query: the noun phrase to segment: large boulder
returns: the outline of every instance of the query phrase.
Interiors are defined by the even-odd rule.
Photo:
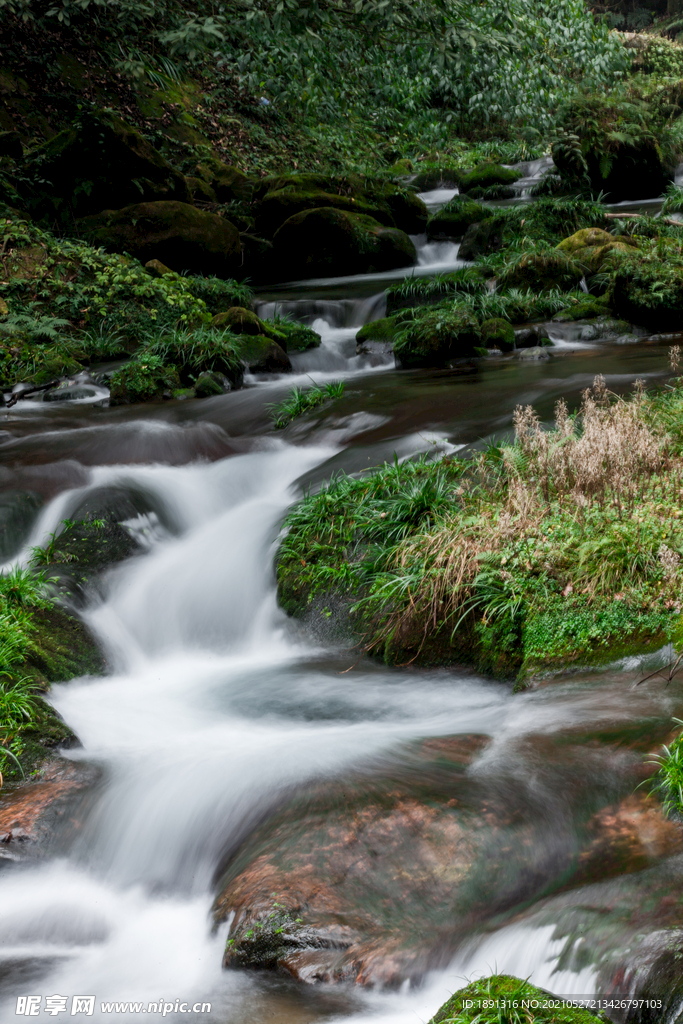
[[[328,207],[369,216],[388,227],[396,227],[410,234],[417,234],[425,230],[428,216],[426,207],[416,193],[403,190],[393,190],[391,186],[376,190],[358,190],[350,194],[333,191],[333,185],[326,189],[303,188],[297,183],[269,192],[263,199],[258,209],[256,219],[256,233],[270,239],[282,224],[293,215],[311,209]]]
[[[408,235],[398,229],[388,228],[372,217],[331,208],[318,208],[301,212],[289,218],[275,234],[273,256],[273,276],[282,280],[316,277],[329,277],[383,271],[414,265],[417,260],[416,250]]]
[[[579,262],[588,274],[596,274],[601,272],[609,262],[607,258],[610,253],[627,253],[638,247],[636,241],[628,236],[616,237],[599,228],[590,228],[580,230],[561,242],[557,247],[559,251],[571,256]]]
[[[80,121],[42,145],[27,158],[25,165],[28,182],[24,187],[28,205],[39,216],[53,216],[67,213],[71,217],[81,217],[107,209],[119,209],[134,203],[162,200],[191,201],[191,195],[184,177],[136,130],[117,117],[102,113],[81,116]]]
[[[210,188],[219,203],[225,203],[247,201],[251,198],[254,186],[254,181],[237,168],[221,161],[212,154],[204,158],[201,163],[196,166],[197,174]]]
[[[250,334],[240,337],[240,355],[245,365],[250,372],[289,372],[292,368],[290,360],[283,348],[275,341],[265,335],[256,335]]]
[[[177,271],[185,270],[226,277],[239,270],[241,259],[241,244],[238,230],[230,221],[215,214],[199,210],[185,203],[170,201],[159,201],[132,205],[120,210],[109,210],[81,219],[78,223],[79,229],[91,243],[111,251],[126,252],[144,262],[155,259]]]

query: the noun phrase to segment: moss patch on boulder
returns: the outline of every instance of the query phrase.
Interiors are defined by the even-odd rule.
[[[467,193],[474,189],[487,189],[493,186],[509,186],[520,178],[519,172],[492,162],[487,162],[479,165],[467,174],[463,175],[460,181],[460,192]]]
[[[394,338],[394,355],[403,368],[443,366],[451,360],[469,357],[473,355],[480,340],[479,322],[468,310],[456,307],[438,307],[414,310],[414,316],[404,319]]]
[[[371,217],[331,208],[321,208],[304,211],[289,218],[277,231],[274,238],[274,255],[279,277],[290,279],[339,276],[382,271],[415,264],[417,260],[416,249],[407,234],[395,228],[387,228]]]
[[[98,214],[83,218],[77,223],[84,236],[94,245],[116,252],[126,252],[143,262],[155,259],[177,271],[187,270],[202,274],[230,276],[241,267],[241,246],[238,229],[229,221],[215,214],[199,210],[186,203],[171,201],[159,201],[134,204],[118,210],[109,209]]]
[[[429,239],[454,239],[461,238],[471,224],[480,222],[491,216],[491,211],[464,195],[457,195],[452,199],[438,212],[431,217],[427,224],[427,234]]]

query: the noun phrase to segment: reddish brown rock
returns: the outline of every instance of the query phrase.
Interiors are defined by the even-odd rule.
[[[97,774],[93,768],[80,762],[72,762],[53,753],[36,778],[16,784],[7,784],[0,792],[0,852],[22,853],[29,845],[46,843],[53,836],[56,825],[73,813],[76,795],[93,784]],[[74,818],[72,828],[78,828],[78,821]]]

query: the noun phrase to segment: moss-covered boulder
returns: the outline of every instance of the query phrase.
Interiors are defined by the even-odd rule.
[[[508,186],[520,179],[519,172],[492,162],[486,162],[479,165],[461,178],[459,187],[461,193],[466,193],[475,188],[480,189],[485,189],[495,186]]]
[[[208,185],[219,203],[228,203],[249,200],[253,194],[254,186],[254,181],[237,168],[220,160],[212,154],[208,154],[196,167],[198,177]]]
[[[412,179],[411,186],[419,192],[429,192],[440,188],[447,189],[453,189],[459,187],[463,177],[463,172],[457,168],[445,166],[438,166],[419,171]]]
[[[64,681],[82,675],[99,675],[103,673],[106,662],[95,640],[81,621],[58,606],[54,606],[35,610],[33,614],[34,633],[29,656],[20,670],[21,674],[29,676],[39,687],[53,682]]]
[[[201,178],[193,176],[187,176],[186,180],[192,200],[193,204],[210,203],[217,203],[216,193],[208,182]]]
[[[240,340],[240,351],[243,362],[251,372],[286,372],[292,369],[291,363],[287,354],[279,344],[266,335],[249,335],[243,336]]]
[[[394,356],[402,368],[433,367],[443,366],[453,360],[471,357],[480,343],[480,330],[478,321],[465,309],[455,307],[447,308],[436,307],[414,311],[417,315],[402,324],[394,339]]]
[[[521,255],[500,275],[499,282],[502,287],[511,288],[532,289],[536,291],[544,291],[554,288],[569,290],[577,286],[584,275],[584,267],[572,256],[554,249],[542,249],[530,251]]]
[[[499,349],[504,352],[512,350],[515,346],[515,334],[512,325],[507,321],[501,318],[492,318],[481,323],[481,346],[488,349]]]
[[[229,381],[221,374],[215,372],[203,371],[197,378],[194,388],[195,395],[199,398],[213,397],[224,394],[229,391],[231,386]]]
[[[230,221],[215,214],[199,210],[186,203],[171,201],[137,203],[118,210],[109,209],[78,221],[79,230],[94,245],[116,252],[126,252],[144,262],[155,259],[177,271],[188,270],[203,274],[227,276],[239,271],[241,262],[241,244],[238,230]]]
[[[467,194],[471,199],[476,200],[497,201],[515,198],[517,194],[516,190],[510,185],[498,184],[487,186],[475,186],[469,189]]]
[[[290,217],[275,234],[273,267],[280,279],[339,276],[388,270],[416,264],[417,259],[416,250],[408,235],[398,229],[385,227],[372,217],[331,208],[321,208],[302,212]]]
[[[399,328],[400,324],[399,319],[393,316],[388,316],[368,323],[359,329],[356,335],[356,340],[359,344],[372,341],[375,342],[392,342]]]
[[[318,189],[300,190],[288,186],[266,194],[257,211],[255,233],[271,239],[277,231],[292,215],[317,208],[333,208],[355,213],[368,215],[388,227],[395,226],[393,217],[387,205],[382,203],[374,203],[365,198],[333,193]]]
[[[588,274],[597,274],[604,270],[612,262],[608,258],[611,253],[626,253],[633,249],[639,247],[637,241],[629,236],[622,236],[616,237],[599,228],[581,229],[557,245],[557,250],[570,255],[580,263]]]
[[[25,163],[25,184],[21,186],[29,208],[38,217],[81,217],[104,210],[120,209],[134,203],[170,200],[189,202],[191,197],[185,178],[135,129],[117,117],[101,112],[81,115],[77,123],[59,133],[30,154]]]
[[[173,391],[180,388],[181,384],[177,369],[174,365],[166,365],[161,357],[143,354],[115,372],[110,379],[110,405],[119,405],[158,400],[165,396],[170,397]]]
[[[462,238],[470,225],[484,220],[491,215],[489,210],[464,195],[456,195],[438,212],[431,217],[427,224],[427,234],[429,239],[455,239]]]
[[[321,335],[308,326],[287,320],[278,320],[274,322],[270,321],[265,322],[265,333],[276,341],[288,352],[303,352],[320,346],[322,340]]]
[[[222,329],[228,329],[236,334],[251,335],[268,334],[264,323],[254,312],[243,307],[233,307],[213,317],[212,326]]]
[[[471,224],[464,235],[459,252],[459,258],[466,261],[473,261],[492,252],[498,251],[502,247],[505,225],[501,218],[491,216],[483,220]]]
[[[523,980],[507,975],[495,975],[472,982],[458,991],[442,1006],[431,1020],[429,1024],[469,1024],[476,1020],[478,1024],[499,1024],[502,1005],[510,1007],[510,1020],[523,1020],[528,1024],[595,1024],[601,1022],[608,1024],[609,1020],[602,1012],[596,1015],[587,1010],[564,1005],[565,1000],[559,998],[555,999],[552,994]]]
[[[553,320],[560,322],[571,322],[584,319],[589,320],[604,316],[610,312],[607,295],[596,297],[587,295],[585,298],[575,300],[553,317]]]

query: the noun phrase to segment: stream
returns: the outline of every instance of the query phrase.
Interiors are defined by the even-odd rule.
[[[614,391],[627,391],[637,377],[654,384],[667,377],[667,349],[663,345],[581,341],[578,329],[557,329],[547,361],[492,357],[474,369],[397,371],[390,356],[356,354],[357,327],[385,313],[384,286],[402,273],[290,284],[259,294],[259,314],[289,313],[322,333],[321,349],[293,356],[293,374],[249,379],[243,391],[203,400],[111,409],[94,403],[25,401],[0,416],[0,481],[6,493],[42,487],[44,503],[5,560],[20,563],[89,497],[104,490],[143,496],[149,511],[127,524],[145,550],[108,571],[103,587],[91,595],[83,616],[106,650],[111,674],[54,686],[49,699],[83,743],[64,756],[97,767],[98,778],[59,827],[46,856],[0,859],[0,1021],[14,1019],[17,995],[94,995],[101,1001],[210,1003],[211,1010],[167,1013],[171,1019],[232,1024],[346,1022],[350,1024],[410,1024],[428,1020],[466,977],[507,970],[563,996],[634,992],[667,944],[662,929],[683,929],[683,911],[665,901],[683,882],[683,852],[631,803],[645,753],[663,741],[683,707],[680,685],[656,679],[634,686],[657,661],[635,658],[600,673],[568,674],[537,690],[512,696],[511,686],[464,671],[389,669],[357,658],[330,640],[308,637],[277,608],[272,563],[281,520],[301,492],[340,470],[353,472],[420,452],[453,452],[509,431],[515,405],[532,403],[546,419],[560,396],[573,406],[598,372]],[[423,921],[396,896],[397,930],[429,952],[390,986],[304,985],[282,975],[221,969],[229,921],[213,929],[211,915],[218,875],[283,806],[299,808],[299,826],[306,830],[308,799],[347,781],[373,790],[418,786],[418,751],[449,737],[485,737],[451,795],[486,806],[488,832],[482,833],[477,894],[450,908],[425,896]],[[346,379],[345,395],[275,433],[268,406],[310,379]],[[457,268],[458,245],[419,240],[419,275]],[[452,783],[440,762],[426,781],[448,797]],[[110,1014],[119,1021],[147,1019],[142,1009]],[[434,208],[453,194],[443,190],[423,197]],[[441,938],[430,950],[424,934],[432,929]]]

